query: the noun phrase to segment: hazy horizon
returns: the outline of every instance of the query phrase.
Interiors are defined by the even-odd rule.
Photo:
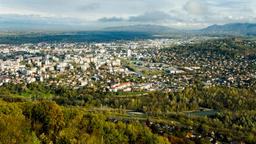
[[[256,5],[256,1],[250,0],[183,0],[179,1],[165,0],[160,0],[156,1],[152,0],[143,0],[139,1],[135,0],[111,0],[107,1],[93,0],[76,0],[72,1],[56,0],[39,0],[35,1],[31,0],[0,0],[0,28],[5,29],[31,29],[52,30],[65,29],[67,28],[71,30],[95,30],[107,27],[133,25],[143,25],[147,24],[156,25],[160,25],[180,29],[201,29],[213,24],[240,23],[256,23],[256,10],[252,7]]]

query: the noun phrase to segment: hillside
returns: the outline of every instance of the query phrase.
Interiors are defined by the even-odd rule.
[[[232,24],[218,25],[212,25],[204,29],[200,30],[202,33],[209,34],[221,34],[242,35],[256,35],[256,24],[246,23],[230,23]]]

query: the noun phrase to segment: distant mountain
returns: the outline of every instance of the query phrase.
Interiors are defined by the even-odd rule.
[[[128,25],[130,26],[126,26],[110,27],[104,28],[103,31],[121,31],[134,32],[138,32],[155,33],[169,33],[173,32],[177,33],[180,31],[169,27],[157,25]]]
[[[120,26],[107,25],[104,23],[93,22],[89,23],[84,23],[77,19],[65,18],[41,17],[31,15],[27,16],[19,15],[0,15],[0,36],[5,35],[11,33],[21,33],[40,32],[44,33],[45,32],[80,32],[86,31],[91,32],[89,31],[113,32],[129,32],[124,34],[130,35],[132,33],[136,35],[135,33],[143,33],[146,35],[170,36],[176,36],[180,35],[184,36],[203,35],[256,35],[256,24],[248,23],[234,23],[222,25],[212,25],[206,28],[199,30],[180,30],[165,26],[160,25],[148,24],[132,25]],[[113,26],[109,28],[108,26]]]
[[[232,24],[218,25],[213,25],[199,31],[202,33],[207,34],[222,34],[239,35],[256,35],[256,24],[246,23],[230,23]]]
[[[212,25],[206,28],[199,30],[179,30],[172,28],[164,26],[156,25],[134,25],[126,26],[112,27],[104,28],[103,31],[117,31],[136,32],[143,32],[155,34],[179,34],[196,35],[200,34],[201,35],[256,35],[256,24],[246,23],[230,23],[232,24],[218,25]]]

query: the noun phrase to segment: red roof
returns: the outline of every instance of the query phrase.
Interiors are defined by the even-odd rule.
[[[115,89],[119,87],[128,86],[132,84],[131,82],[127,82],[125,83],[117,84],[112,86],[112,87],[110,88]]]

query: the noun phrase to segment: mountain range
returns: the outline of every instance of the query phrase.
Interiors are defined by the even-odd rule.
[[[201,29],[197,30],[180,30],[172,28],[166,26],[152,25],[133,25],[129,26],[111,27],[103,29],[105,31],[123,31],[142,32],[155,33],[159,34],[178,33],[196,34],[217,35],[247,35],[245,36],[252,35],[256,35],[256,24],[246,23],[229,23],[231,24],[219,25],[212,25],[206,28]]]
[[[213,25],[199,31],[203,33],[214,34],[222,34],[239,35],[256,35],[256,24],[248,23],[230,23],[232,24],[218,25]]]
[[[156,25],[131,25],[129,26],[124,26],[112,27],[108,27],[101,30],[106,31],[123,31],[138,32],[155,33],[163,34],[164,33],[176,33],[181,32],[180,30],[172,28],[166,26]]]
[[[201,29],[197,30],[185,30],[175,29],[167,26],[143,24],[139,25],[116,26],[114,27],[105,26],[93,29],[93,31],[114,32],[140,32],[154,34],[190,34],[213,35],[256,35],[256,24],[250,23],[229,23],[231,24],[217,25],[212,25],[206,28]],[[42,32],[53,31],[60,32],[85,31],[92,30],[92,24],[85,24],[87,25],[82,24],[78,21],[66,19],[62,19],[56,20],[52,18],[51,19],[47,18],[41,18],[36,16],[24,17],[17,16],[1,15],[0,18],[0,33],[3,32]]]
[[[213,25],[203,29],[197,30],[179,30],[171,28],[165,26],[153,25],[136,25],[113,27],[109,27],[95,31],[71,31],[68,29],[70,31],[54,32],[49,32],[45,31],[39,32],[8,32],[0,32],[0,44],[17,44],[28,43],[51,42],[106,42],[118,40],[133,40],[153,38],[160,37],[178,37],[199,35],[216,36],[252,36],[250,35],[256,36],[256,24],[242,23],[232,23],[234,24],[218,25]],[[0,24],[0,29],[3,28]]]

